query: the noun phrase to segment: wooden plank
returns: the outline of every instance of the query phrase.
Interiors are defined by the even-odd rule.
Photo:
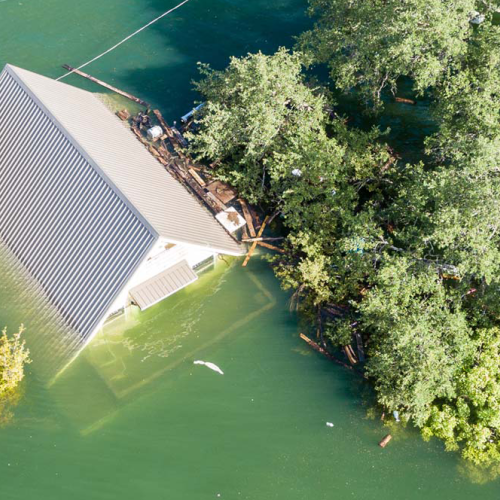
[[[236,198],[236,194],[234,190],[228,185],[218,180],[214,180],[207,185],[207,189],[208,189],[219,199],[225,204],[227,204]]]
[[[411,104],[412,105],[416,105],[416,101],[415,101],[411,99],[399,97],[395,97],[395,101],[401,103]]]
[[[196,181],[203,187],[207,186],[206,185],[206,183],[195,170],[191,167],[189,167],[188,170]]]
[[[122,109],[124,110],[121,110],[116,113],[119,118],[123,121],[126,121],[130,119],[131,117],[130,113],[126,109]]]
[[[357,360],[351,346],[349,345],[347,345],[343,347],[343,349],[349,361],[352,365],[355,365],[357,362]]]
[[[74,68],[64,63],[63,68],[64,68],[97,84],[104,87],[137,103],[147,108],[150,108],[150,105],[146,102],[136,97],[131,94],[121,90],[88,74]]]
[[[257,246],[257,241],[253,242],[242,265],[243,267],[247,267],[246,266]],[[269,218],[267,215],[257,235],[257,238],[260,238],[262,235],[266,225]]]
[[[164,119],[161,113],[158,109],[154,109],[153,112],[157,118],[164,131],[167,135],[169,138],[173,138],[174,136],[172,131],[170,127]]]
[[[251,236],[255,238],[256,234],[255,229],[253,224],[253,220],[247,205],[245,201],[243,199],[239,199],[240,204],[242,208],[244,217],[245,219]]]
[[[283,249],[267,243],[262,241],[258,241],[257,244],[257,245],[273,250],[283,254],[285,253],[285,249],[284,251]]]
[[[385,448],[392,438],[391,434],[388,434],[379,442],[379,446],[383,448]]]

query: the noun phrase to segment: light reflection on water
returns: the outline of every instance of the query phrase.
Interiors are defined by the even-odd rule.
[[[37,366],[37,376],[47,382],[66,366],[77,354],[83,346],[80,336],[67,326],[55,308],[48,302],[39,286],[26,272],[21,264],[13,257],[5,246],[0,241],[0,277],[1,275],[0,295],[2,299],[0,306],[0,317],[2,321],[2,326],[8,326],[9,331],[15,331],[21,323],[25,325],[26,330],[24,335],[30,349],[31,357]]]

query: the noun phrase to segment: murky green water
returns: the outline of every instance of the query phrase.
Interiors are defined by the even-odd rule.
[[[21,500],[98,499],[272,499],[295,500],[348,499],[499,499],[499,483],[473,484],[456,455],[445,453],[438,442],[423,443],[416,433],[399,430],[385,451],[376,445],[386,432],[380,422],[365,418],[370,392],[359,378],[310,351],[298,338],[298,319],[288,311],[288,301],[265,262],[254,258],[247,269],[221,262],[194,285],[143,313],[132,312],[113,321],[50,387],[43,386],[38,376],[47,360],[30,365],[22,399],[7,426],[0,428],[0,498]],[[304,16],[304,2],[297,0],[192,0],[184,8],[89,68],[88,72],[152,102],[172,121],[189,108],[193,98],[189,81],[196,76],[195,62],[201,59],[221,68],[230,56],[260,49],[267,52],[286,44],[310,22]],[[0,0],[0,65],[8,62],[55,77],[63,73],[57,66],[66,62],[77,66],[176,3],[164,0],[122,1]],[[17,283],[5,275],[0,262],[0,323],[14,329],[23,320],[32,339],[39,327],[28,295],[20,295]],[[192,362],[196,359],[213,361],[225,371],[224,377]],[[68,82],[93,90],[99,89],[73,75]]]

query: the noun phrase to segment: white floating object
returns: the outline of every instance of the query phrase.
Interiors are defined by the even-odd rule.
[[[203,365],[214,371],[215,371],[220,374],[223,375],[224,373],[218,366],[213,363],[200,360],[195,360],[192,364]]]
[[[334,427],[334,424],[331,422],[326,422],[326,425],[329,427]]]
[[[293,173],[291,174],[297,177],[301,177],[302,175],[302,171],[300,169],[296,168],[297,169],[293,169],[291,173]]]
[[[396,421],[396,422],[400,422],[399,413],[399,412],[395,410],[394,412],[393,410],[393,415]]]
[[[225,229],[231,233],[235,232],[237,230],[246,224],[245,220],[237,211],[234,207],[230,207],[223,211],[216,214],[216,219],[223,225]]]
[[[148,139],[153,140],[154,140],[162,136],[163,134],[163,129],[159,126],[157,125],[147,130],[147,133]]]
[[[485,21],[485,15],[481,14],[477,11],[472,13],[472,17],[469,22],[472,24],[479,25]]]

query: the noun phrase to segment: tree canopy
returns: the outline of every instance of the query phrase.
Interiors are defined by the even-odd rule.
[[[354,0],[310,0],[310,13],[318,19],[314,29],[303,34],[300,40],[301,49],[307,54],[309,62],[328,64],[334,84],[343,91],[358,88],[363,98],[376,106],[381,105],[381,93],[385,88],[396,89],[399,78],[403,76],[412,78],[415,90],[421,93],[443,80],[457,65],[467,50],[468,40],[474,27],[470,22],[477,13],[476,8],[488,13],[490,9],[488,4],[474,0]]]
[[[484,2],[431,0],[386,1],[310,0],[312,13],[319,18],[315,28],[300,38],[297,53],[281,49],[273,55],[255,54],[233,59],[223,72],[200,66],[202,78],[195,86],[207,104],[196,114],[197,130],[190,135],[192,153],[210,162],[219,178],[227,180],[252,202],[263,204],[279,213],[284,227],[284,252],[271,260],[283,288],[293,290],[293,301],[315,325],[325,346],[344,346],[351,343],[354,334],[363,336],[367,350],[366,375],[373,381],[379,404],[420,428],[425,438],[435,436],[443,440],[449,450],[460,448],[464,457],[477,464],[488,465],[500,462],[499,406],[500,402],[500,175],[500,28],[492,23],[492,6]],[[412,163],[405,149],[394,152],[389,136],[377,128],[359,129],[338,113],[327,85],[354,92],[382,112],[381,101],[384,88],[395,89],[401,77],[410,78],[416,91],[430,96],[435,132],[425,137],[421,163]],[[310,63],[327,63],[332,80],[321,85],[310,71]],[[471,23],[479,13],[485,13],[480,23]]]

